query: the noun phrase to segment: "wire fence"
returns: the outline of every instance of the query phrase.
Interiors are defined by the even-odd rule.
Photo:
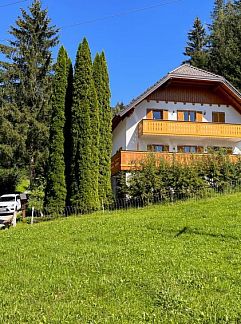
[[[152,194],[152,193],[138,197],[126,197],[119,199],[114,199],[109,203],[102,203],[100,209],[88,209],[79,207],[78,205],[74,206],[68,206],[64,208],[59,208],[53,209],[48,208],[38,209],[32,208],[30,216],[26,218],[28,222],[35,223],[63,217],[88,215],[97,212],[102,213],[125,211],[131,209],[140,209],[151,205],[172,204],[183,201],[192,200],[197,201],[203,199],[211,198],[216,196],[228,194],[241,192],[241,181],[233,181],[220,186],[215,186],[193,191],[188,190],[176,192],[171,187],[166,191]]]

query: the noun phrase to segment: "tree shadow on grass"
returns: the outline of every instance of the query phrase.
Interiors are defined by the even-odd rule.
[[[235,236],[222,233],[210,233],[196,229],[194,229],[190,228],[186,226],[179,230],[174,237],[176,238],[184,234],[191,234],[205,236],[222,239],[229,239],[236,240],[240,240],[240,238]]]

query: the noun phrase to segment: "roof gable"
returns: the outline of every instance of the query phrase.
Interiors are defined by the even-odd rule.
[[[191,64],[184,64],[169,73],[169,75],[184,76],[190,77],[210,79],[219,81],[225,79],[222,77],[212,73],[195,67],[190,65]]]
[[[114,117],[118,125],[118,120],[123,119],[132,110],[140,103],[144,100],[151,94],[166,83],[174,79],[177,80],[190,80],[190,81],[194,80],[199,81],[214,82],[225,87],[231,96],[232,95],[237,101],[238,105],[241,112],[241,95],[239,91],[229,83],[226,79],[221,76],[212,73],[195,67],[188,64],[184,64],[170,72],[164,77],[161,79],[139,96],[131,101],[131,103],[125,107],[125,109],[121,111],[118,115]],[[114,120],[114,128],[116,123]]]

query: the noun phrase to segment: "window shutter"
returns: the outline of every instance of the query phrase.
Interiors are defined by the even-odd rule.
[[[223,123],[225,123],[225,113],[223,112],[213,112],[212,115],[212,122]]]
[[[202,112],[196,112],[196,122],[202,122],[202,118],[203,116]]]
[[[178,146],[177,149],[178,154],[179,153],[183,153],[184,151],[184,147],[182,146]]]
[[[200,146],[198,146],[197,149],[197,153],[202,154],[200,153],[204,153],[204,147]]]
[[[232,147],[228,147],[227,150],[227,154],[233,154],[233,148]]]
[[[184,121],[184,111],[178,111],[177,113],[178,121]]]
[[[219,122],[221,123],[225,123],[225,113],[224,112],[220,112],[219,115]]]
[[[147,145],[147,151],[152,152],[153,152],[153,145]]]
[[[168,110],[163,110],[163,120],[169,120],[169,119],[168,116],[169,118],[168,114]]]
[[[151,109],[147,109],[147,114],[146,115],[147,119],[153,119],[153,110]]]
[[[166,144],[163,148],[164,153],[165,152],[169,152],[169,146],[167,145]]]

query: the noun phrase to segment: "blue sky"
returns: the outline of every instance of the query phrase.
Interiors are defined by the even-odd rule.
[[[186,42],[187,33],[191,28],[195,17],[199,16],[204,23],[210,23],[210,12],[213,6],[213,0],[131,0],[108,0],[104,1],[92,0],[87,1],[75,0],[42,0],[43,6],[48,7],[50,16],[54,24],[62,28],[60,34],[60,43],[64,45],[73,61],[75,60],[76,51],[80,42],[84,36],[88,38],[93,57],[96,52],[104,50],[106,55],[109,69],[112,97],[112,106],[118,101],[122,101],[126,104],[141,93],[168,72],[178,66],[184,59],[183,52]],[[3,5],[15,2],[18,0],[1,0],[0,4],[1,18],[0,40],[8,38],[7,30],[20,13],[20,7],[26,8],[32,1],[28,1],[6,7],[1,7]],[[157,5],[155,8],[131,12],[132,10],[145,8]],[[105,19],[100,19],[112,15],[116,17]],[[56,58],[57,48],[53,53]],[[128,11],[130,14],[121,14]],[[80,23],[78,26],[69,26]]]

